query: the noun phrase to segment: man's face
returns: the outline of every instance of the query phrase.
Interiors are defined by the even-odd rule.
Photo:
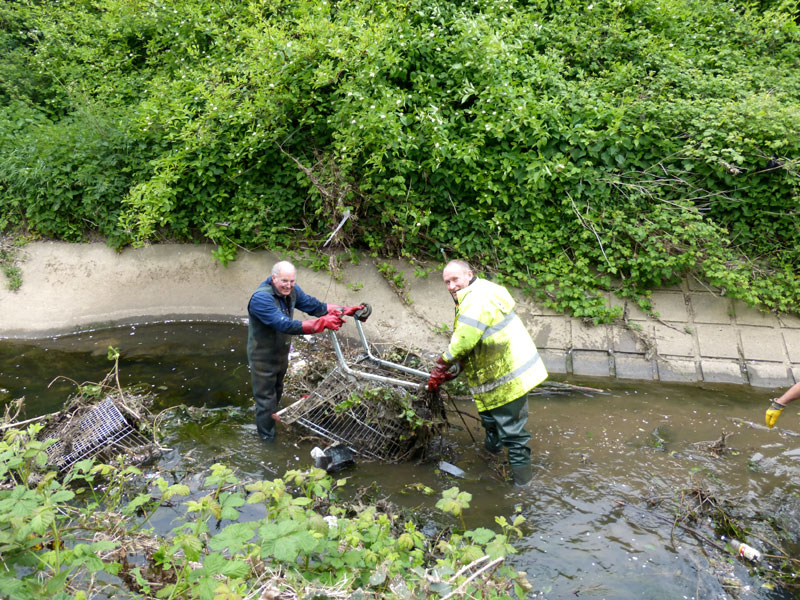
[[[468,286],[473,276],[473,272],[457,265],[453,265],[445,268],[443,272],[443,279],[447,288],[454,300],[456,300],[456,292]]]
[[[288,296],[294,287],[296,280],[296,272],[293,270],[287,270],[273,275],[272,282],[273,285],[279,294],[283,296]]]

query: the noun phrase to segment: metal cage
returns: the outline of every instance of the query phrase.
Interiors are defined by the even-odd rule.
[[[111,398],[106,398],[77,418],[77,422],[71,422],[61,429],[47,435],[46,439],[56,438],[55,442],[46,448],[49,463],[65,471],[79,460],[95,456],[105,451],[112,451],[116,448],[128,451],[147,444],[147,440],[130,425]]]
[[[419,392],[428,376],[426,372],[378,358],[371,353],[360,320],[355,321],[364,352],[356,361],[357,368],[349,366],[345,359],[335,332],[331,331],[330,335],[337,358],[338,364],[311,394],[276,413],[276,418],[284,423],[297,424],[330,441],[348,446],[352,451],[373,460],[400,461],[412,450],[414,433],[406,421],[399,420],[381,407],[381,400],[370,401],[362,398],[357,401],[349,402],[355,392],[367,389],[367,381],[372,389],[384,389],[389,394]],[[402,375],[416,377],[418,381],[393,376],[398,372]]]

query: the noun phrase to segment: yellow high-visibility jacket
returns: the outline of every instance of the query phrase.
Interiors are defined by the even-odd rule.
[[[461,361],[468,384],[479,411],[491,410],[517,399],[545,380],[548,375],[542,359],[524,324],[514,311],[515,301],[504,287],[483,279],[476,278],[469,286],[457,292],[457,303],[453,334],[443,357],[448,362]]]

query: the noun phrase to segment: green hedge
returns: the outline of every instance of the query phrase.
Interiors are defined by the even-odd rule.
[[[319,248],[349,209],[352,215],[336,241],[340,246],[405,257],[467,257],[504,280],[526,288],[550,305],[599,322],[619,315],[607,308],[606,291],[647,303],[646,290],[693,275],[752,304],[779,311],[798,311],[797,249],[800,130],[800,42],[798,3],[628,0],[604,2],[565,1],[367,2],[190,0],[153,2],[68,0],[6,4],[0,16],[0,225],[74,240],[94,230],[117,246],[165,239],[208,239],[218,244],[220,260],[233,259],[236,247]]]

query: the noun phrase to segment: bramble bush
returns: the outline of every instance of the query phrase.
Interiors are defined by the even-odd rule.
[[[240,600],[308,593],[321,597],[344,594],[362,598],[439,598],[464,595],[475,598],[524,598],[531,587],[524,574],[501,563],[516,550],[511,544],[522,535],[523,516],[496,517],[501,534],[483,527],[468,530],[446,525],[433,539],[422,534],[416,522],[388,509],[385,502],[350,504],[338,496],[347,479],[334,480],[321,469],[289,471],[275,480],[243,482],[227,465],[213,464],[198,489],[179,481],[171,484],[156,472],[146,478],[140,469],[120,462],[95,463],[93,459],[78,461],[66,475],[47,468],[46,443],[35,439],[42,425],[34,424],[25,429],[6,429],[0,442],[0,547],[4,567],[0,574],[0,588],[5,596],[19,600],[108,598],[180,598],[206,600]],[[471,495],[453,488],[444,491],[437,506],[446,514],[461,518],[471,499]],[[178,516],[157,532],[152,526],[162,507],[177,507]],[[241,509],[247,505],[261,507],[262,519],[244,519]]]
[[[350,215],[335,239],[336,247],[409,258],[466,257],[508,283],[525,288],[548,305],[598,322],[620,316],[606,304],[608,290],[647,306],[647,290],[693,276],[751,304],[777,311],[798,311],[798,195],[800,188],[800,37],[797,0],[767,2],[662,0],[494,0],[370,3],[311,0],[200,0],[147,2],[65,0],[57,3],[17,2],[0,9],[0,225],[74,240],[95,230],[116,247],[168,239],[213,241],[220,261],[234,260],[238,246],[318,251],[345,215]]]

